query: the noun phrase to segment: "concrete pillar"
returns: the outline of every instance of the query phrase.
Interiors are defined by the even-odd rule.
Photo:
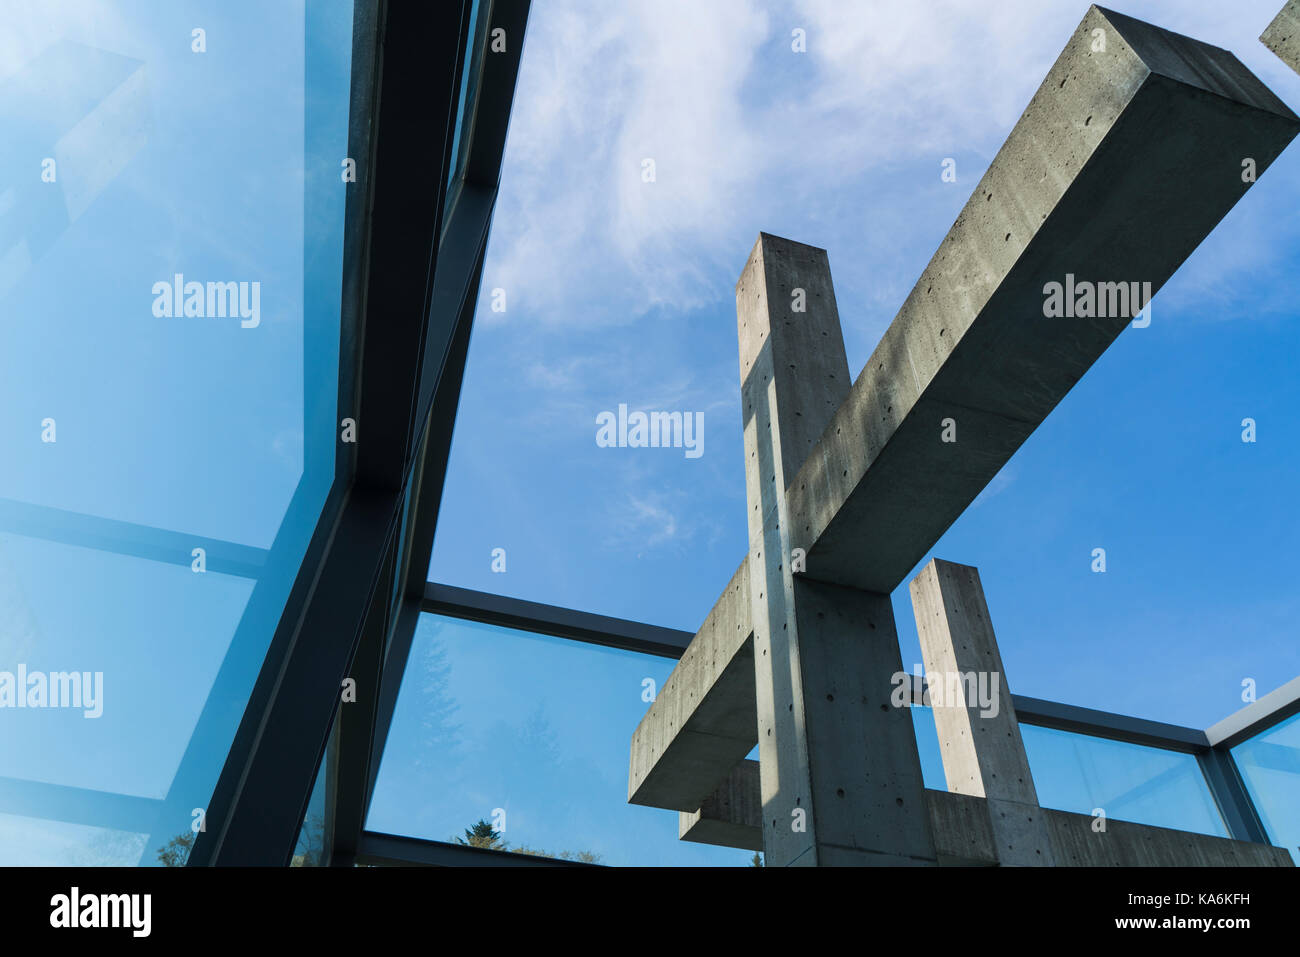
[[[825,251],[761,233],[736,289],[746,466],[750,586],[765,854],[768,865],[934,863],[935,854],[923,803],[920,765],[909,715],[889,707],[890,677],[902,668],[888,595],[796,579],[786,500],[787,485],[849,391],[850,383],[827,257]]]
[[[949,791],[987,799],[1000,863],[1018,865],[1050,865],[1055,861],[1045,817],[1040,808],[1007,681],[977,569],[933,558],[911,583],[910,588],[936,728]]]

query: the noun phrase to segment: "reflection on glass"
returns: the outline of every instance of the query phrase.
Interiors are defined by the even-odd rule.
[[[471,9],[467,43],[467,55],[463,61],[457,115],[454,128],[446,203],[446,209],[449,210],[454,201],[457,183],[464,168],[468,139],[463,135],[475,108],[478,81],[486,36],[487,18],[480,19],[480,0],[473,0]]]
[[[330,800],[329,782],[334,770],[336,755],[337,712],[325,754],[322,759],[300,830],[296,846],[290,862],[292,867],[323,867],[329,860],[330,848],[327,804]]]
[[[1300,715],[1296,715],[1231,749],[1232,754],[1269,837],[1274,844],[1289,849],[1295,858],[1300,850]]]
[[[1100,808],[1108,818],[1226,837],[1227,831],[1194,755],[1022,724],[1021,730],[1040,806],[1091,815]]]
[[[0,140],[0,408],[0,684],[0,865],[49,861],[33,842],[45,834],[59,855],[155,865],[183,862],[208,802],[335,474],[344,185],[339,159],[347,155],[352,13],[349,0],[221,3],[48,0],[6,21],[0,97],[6,132]]]
[[[403,557],[409,528],[415,517],[411,511],[411,504],[416,485],[415,476],[413,476],[407,485],[400,521],[399,534],[395,552],[393,580],[389,597],[389,611],[390,617],[396,613],[404,578]]]
[[[609,865],[750,865],[753,852],[678,841],[678,813],[627,804],[627,776],[630,737],[675,664],[673,660],[423,614],[417,628],[378,777],[366,827],[375,831],[597,861]]]

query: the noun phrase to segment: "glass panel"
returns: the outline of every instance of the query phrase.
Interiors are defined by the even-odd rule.
[[[312,867],[325,866],[329,859],[330,814],[327,807],[331,802],[331,779],[334,772],[337,750],[337,711],[326,750],[321,762],[290,865],[294,867]]]
[[[1291,851],[1294,857],[1300,848],[1300,715],[1296,715],[1231,749],[1231,755],[1236,762],[1249,794],[1272,842]]]
[[[147,848],[149,834],[43,819],[40,815],[29,817],[0,813],[0,848],[4,848],[4,859],[34,866],[135,866]],[[182,864],[186,858],[192,837],[158,850],[168,864]]]
[[[19,321],[0,321],[0,437],[6,464],[0,472],[0,814],[6,836],[28,827],[26,839],[0,839],[0,865],[69,860],[156,864],[182,861],[203,814],[335,475],[344,189],[339,162],[347,155],[352,2],[102,2],[89,17],[85,4],[53,0],[16,9],[6,22],[0,101],[7,128],[0,142],[0,315]],[[54,834],[49,852],[39,850],[35,834]]]
[[[1091,815],[1100,807],[1108,818],[1226,837],[1228,833],[1194,755],[1022,724],[1021,730],[1040,806]]]
[[[370,830],[442,841],[460,841],[522,852],[590,859],[613,865],[750,865],[754,852],[679,842],[677,813],[627,804],[628,755],[631,736],[649,705],[645,698],[664,684],[675,661],[426,614],[420,618],[394,715],[367,823]]]

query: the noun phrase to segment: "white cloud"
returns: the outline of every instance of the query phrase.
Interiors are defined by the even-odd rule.
[[[876,274],[869,296],[901,301],[911,278],[897,276],[898,245],[924,243],[927,258],[944,229],[918,213],[916,189],[891,191],[899,173],[933,163],[937,184],[940,159],[955,154],[991,159],[1087,8],[1085,3],[1006,0],[993,4],[953,0],[888,0],[850,5],[838,0],[798,0],[791,9],[749,0],[602,5],[597,14],[581,0],[559,0],[534,7],[516,98],[485,286],[505,286],[531,319],[565,325],[630,323],[658,305],[684,309],[730,302],[731,285],[756,231],[791,222],[811,234],[794,237],[826,246],[857,275]],[[1163,0],[1133,0],[1127,13],[1237,50],[1253,66],[1271,57],[1254,38],[1276,11],[1274,0],[1224,7]],[[790,30],[806,29],[808,53],[790,52]],[[655,159],[657,182],[641,182],[641,160]],[[978,171],[965,164],[960,189],[964,201]]]

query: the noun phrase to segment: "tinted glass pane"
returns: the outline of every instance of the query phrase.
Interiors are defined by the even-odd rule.
[[[602,863],[616,865],[749,865],[753,852],[679,842],[677,813],[627,804],[627,779],[630,739],[650,703],[642,699],[663,685],[675,661],[430,615],[421,615],[386,746],[367,825],[372,830],[441,841],[466,840],[465,831],[483,820],[511,849],[594,857]]]
[[[390,615],[395,612],[403,583],[405,573],[404,558],[404,552],[409,529],[414,517],[410,508],[412,499],[416,486],[414,475],[408,483],[404,499],[400,528],[395,554],[395,566],[389,599],[389,607]]]
[[[0,864],[89,859],[105,863],[160,863],[159,851],[187,838],[208,800],[335,475],[344,185],[339,162],[347,155],[352,13],[351,2],[79,2],[56,0],[7,8],[0,73],[0,316],[0,451],[0,773],[0,827],[51,835],[48,853],[34,849],[34,839],[0,839]]]
[[[455,193],[455,184],[464,166],[463,154],[468,139],[464,135],[468,121],[473,113],[477,91],[477,84],[487,22],[486,17],[480,19],[480,0],[473,0],[471,8],[467,55],[463,63],[456,123],[454,129],[451,157],[452,165],[448,175],[447,208],[451,206]]]
[[[1269,836],[1274,844],[1290,849],[1294,856],[1300,847],[1300,714],[1233,748],[1231,752]]]
[[[327,803],[331,802],[331,778],[335,774],[337,721],[337,713],[330,736],[330,742],[322,759],[300,830],[295,850],[289,866],[302,867],[323,866],[329,857],[329,835]]]
[[[1194,755],[1021,724],[1021,731],[1040,804],[1045,807],[1091,815],[1100,807],[1108,818],[1227,837],[1227,832]]]

